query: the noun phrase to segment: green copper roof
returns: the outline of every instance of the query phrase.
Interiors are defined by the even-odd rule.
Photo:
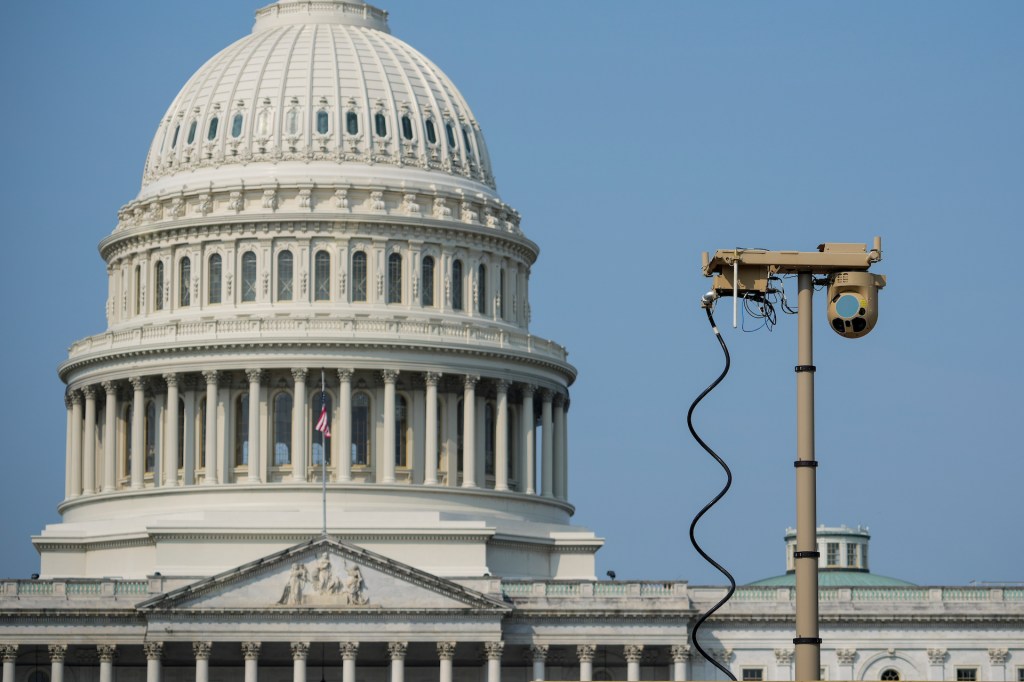
[[[868,572],[858,571],[828,570],[830,571],[819,571],[818,576],[819,587],[887,587],[914,586],[914,584],[903,580],[874,574]],[[749,586],[795,586],[795,574],[788,573],[783,575],[768,578],[749,583]]]

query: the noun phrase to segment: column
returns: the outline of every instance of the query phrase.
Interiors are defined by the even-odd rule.
[[[306,456],[307,449],[305,443],[306,435],[305,416],[307,411],[306,398],[306,386],[307,370],[303,368],[293,368],[291,372],[294,379],[291,448],[291,461],[293,472],[293,480],[299,482],[307,482],[306,465]]]
[[[95,475],[96,471],[96,387],[87,385],[83,390],[85,401],[85,420],[83,429],[82,460],[82,477],[83,495],[91,495],[96,493]]]
[[[359,642],[342,642],[339,647],[343,663],[343,672],[342,682],[356,682],[356,662],[359,646]]]
[[[560,478],[561,488],[561,499],[569,501],[569,485],[568,481],[569,467],[568,424],[568,414],[570,403],[569,397],[566,395],[561,413],[562,414],[561,447],[562,454],[561,461],[561,474]]]
[[[487,678],[486,682],[500,682],[501,678],[501,664],[504,646],[504,641],[493,641],[491,642],[485,642],[484,647],[487,660]]]
[[[553,496],[559,499],[563,499],[561,492],[562,488],[563,463],[564,455],[563,447],[564,427],[564,394],[556,393],[553,399],[553,456],[552,489]]]
[[[640,663],[643,650],[643,645],[624,645],[624,656],[627,662],[627,682],[636,682],[640,680]]]
[[[856,649],[851,648],[847,649],[836,649],[836,654],[838,665],[838,675],[840,679],[853,680],[853,668],[857,653]]]
[[[1002,682],[1007,680],[1006,673],[1006,664],[1009,654],[1008,648],[989,648],[988,653],[990,661],[990,669],[988,677],[995,682]]]
[[[102,384],[105,394],[104,452],[102,492],[113,492],[116,488],[116,449],[117,443],[116,432],[117,412],[118,408],[117,401],[117,385],[111,381],[107,381]]]
[[[334,435],[335,468],[337,480],[343,482],[351,482],[351,464],[352,428],[351,387],[352,369],[338,369],[339,391],[338,400],[340,417],[337,424],[337,431]]]
[[[688,678],[688,663],[691,654],[689,645],[685,644],[678,644],[670,646],[670,654],[672,661],[672,671],[671,680],[674,682],[685,682]],[[787,677],[778,677],[775,679],[790,679]],[[778,660],[778,652],[782,650],[776,650],[776,657]]]
[[[82,494],[82,440],[83,418],[83,397],[80,391],[75,390],[70,393],[72,402],[71,445],[70,498],[76,498]]]
[[[259,456],[260,450],[259,443],[260,428],[260,385],[263,374],[261,369],[247,369],[246,374],[249,384],[248,429],[248,466],[247,483],[258,483],[260,479],[260,460]],[[248,658],[247,660],[247,682],[255,682],[255,680],[248,680]],[[258,647],[255,655],[258,659]]]
[[[160,682],[161,676],[161,662],[163,654],[163,642],[143,642],[144,653],[147,661],[147,682]]]
[[[64,662],[68,647],[66,644],[54,644],[48,646],[48,651],[51,663],[51,669],[50,682],[63,682]]]
[[[542,469],[541,494],[545,497],[553,497],[552,479],[553,475],[553,442],[552,406],[553,392],[547,389],[541,389],[542,401]]]
[[[99,682],[113,682],[113,669],[112,671],[113,662],[116,652],[116,645],[98,645],[97,648],[99,664]]]
[[[231,390],[233,381],[231,372],[220,372],[218,378],[216,412],[216,424],[217,428],[215,457],[221,482],[228,483],[235,480],[235,468],[234,454],[232,446],[233,436],[233,421],[232,412],[235,407],[231,398]]]
[[[452,682],[453,676],[452,660],[455,654],[456,642],[437,642],[436,648],[439,659],[439,682]]]
[[[530,654],[532,658],[533,668],[533,674],[531,679],[535,682],[545,680],[545,662],[549,647],[547,644],[536,644],[530,646]]]
[[[71,495],[71,481],[72,459],[73,446],[72,448],[73,418],[73,402],[70,392],[66,392],[64,398],[66,409],[66,450],[65,473],[65,499],[70,499]]]
[[[504,380],[495,381],[496,389],[495,450],[495,490],[508,491],[508,390],[511,382]]]
[[[390,673],[390,682],[404,682],[404,660],[407,649],[407,642],[388,642],[388,652],[391,662]]]
[[[579,678],[581,682],[591,682],[593,677],[593,661],[596,651],[596,646],[592,644],[586,644],[582,645],[578,645],[576,649],[580,671]]]
[[[2,658],[2,682],[15,682],[15,667],[19,644],[0,644],[0,658]]]
[[[250,641],[241,643],[241,647],[244,660],[244,682],[258,682],[258,662],[261,646],[261,642],[254,642]]]
[[[437,476],[438,470],[438,438],[437,427],[438,423],[437,404],[437,386],[441,376],[440,373],[429,372],[424,375],[425,393],[425,471],[424,485],[435,485],[439,482]]]
[[[535,386],[527,384],[522,387],[523,397],[521,411],[522,441],[521,445],[522,459],[520,468],[521,476],[525,479],[525,483],[521,486],[521,490],[528,494],[535,494],[536,470],[535,445],[536,441],[535,434],[534,394],[536,390]]]
[[[196,641],[192,644],[196,668],[195,677],[195,682],[209,682],[209,661],[212,649],[212,642],[204,641]]]
[[[163,458],[163,484],[167,487],[176,487],[178,482],[179,418],[178,402],[179,398],[178,375],[173,373],[163,374],[167,387],[166,414],[164,436],[162,440]]]
[[[475,415],[476,421],[474,432],[476,440],[474,450],[476,457],[476,462],[475,469],[478,479],[476,482],[478,487],[486,487],[485,441],[486,429],[485,417],[486,405],[486,400],[482,393],[477,393],[476,398]]]
[[[455,487],[459,486],[458,475],[458,425],[459,407],[456,393],[451,393],[445,404],[446,434],[445,442],[446,460],[446,487]]]
[[[144,483],[145,463],[145,380],[140,377],[132,377],[130,381],[133,387],[131,446],[130,473],[130,488],[135,489],[141,489]]]
[[[205,455],[204,462],[206,484],[219,484],[217,441],[218,383],[218,372],[214,370],[204,370],[202,374],[206,383],[205,439],[204,444]]]
[[[476,442],[475,429],[476,416],[475,411],[475,387],[481,377],[467,375],[464,379],[463,420],[463,473],[462,488],[476,488],[476,457],[475,446]]]
[[[197,480],[196,475],[198,467],[196,441],[196,424],[199,404],[198,383],[195,376],[191,375],[185,377],[183,385],[185,389],[182,393],[183,415],[183,422],[181,430],[182,443],[180,448],[182,452],[182,485],[193,486]]]
[[[293,682],[306,682],[306,663],[310,644],[307,642],[294,642],[290,644],[293,661]]]
[[[382,483],[393,483],[395,479],[395,432],[396,404],[395,385],[399,371],[395,370],[385,370],[381,372],[384,383],[384,430],[382,442],[383,446],[380,456],[380,476],[378,480]]]

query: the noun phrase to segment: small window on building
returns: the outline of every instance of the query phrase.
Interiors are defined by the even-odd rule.
[[[452,304],[453,310],[463,310],[463,270],[461,260],[454,260],[452,267],[452,280],[451,284],[452,292]]]
[[[190,305],[190,259],[184,256],[179,263],[179,306],[186,307]]]
[[[207,138],[211,141],[216,138],[219,124],[219,117],[215,117],[210,120],[208,129]]]
[[[1024,682],[1024,666],[1017,668],[1017,673],[1016,678],[1017,682]]]
[[[346,130],[349,135],[356,135],[359,131],[359,124],[358,115],[354,112],[349,111],[346,115]]]
[[[478,270],[478,294],[477,309],[479,314],[483,315],[487,315],[487,269],[484,264],[480,264]]]
[[[897,670],[892,668],[888,668],[883,671],[880,676],[880,680],[887,681],[899,681],[901,678],[900,674]]]
[[[329,116],[328,112],[320,110],[322,111],[317,112],[316,121],[316,129],[318,134],[323,135],[327,134],[329,130]]]
[[[388,259],[388,280],[387,303],[402,303],[402,258],[400,254],[396,253],[391,253]]]
[[[857,545],[854,543],[848,543],[847,546],[847,566],[851,568],[857,568]]]
[[[450,123],[446,123],[446,135],[449,147],[452,149],[456,149],[456,139],[454,131],[452,126]]]
[[[406,467],[409,463],[409,436],[408,405],[404,396],[400,395],[396,397],[395,410],[395,448],[394,457],[395,465],[399,467]]]
[[[974,667],[956,667],[956,682],[977,682],[978,678],[978,669]]]
[[[234,454],[234,462],[235,466],[248,465],[249,397],[248,393],[242,393],[237,398],[235,402]]]
[[[249,251],[244,254],[242,258],[242,302],[252,302],[256,300],[257,290],[257,258],[255,252]]]
[[[209,257],[208,274],[208,283],[209,287],[208,294],[208,303],[213,304],[217,304],[222,302],[222,257],[218,254],[214,254]]]
[[[293,400],[290,393],[282,390],[274,399],[274,428],[273,465],[280,466],[291,464],[291,457],[290,453],[292,436],[292,418]]]
[[[34,670],[26,677],[26,682],[50,682],[50,675],[44,671],[40,670]]]
[[[197,128],[197,121],[193,120],[190,125],[187,141],[188,144],[192,144],[194,142]]]
[[[175,150],[177,143],[180,131],[180,124],[175,127],[172,139],[172,143],[171,148]]]
[[[163,310],[164,286],[164,262],[159,260],[155,262],[154,281],[154,289],[155,293],[153,302],[154,310]]]
[[[408,115],[403,115],[401,120],[402,130],[403,137],[407,140],[413,140],[413,129],[411,120]]]
[[[375,132],[378,137],[387,137],[387,123],[386,118],[383,113],[379,112],[375,114],[374,119]]]
[[[505,291],[506,285],[505,270],[501,269],[499,273],[499,289],[498,293],[499,311],[499,317],[502,319],[506,319],[505,308]]]
[[[358,251],[353,254],[352,261],[352,300],[355,302],[367,302],[367,254],[362,251]]]
[[[240,113],[236,113],[232,120],[232,124],[231,135],[233,138],[237,138],[241,136],[243,128],[244,116]]]
[[[435,125],[432,119],[427,119],[425,123],[426,132],[427,140],[430,144],[437,144],[437,138]]]
[[[142,314],[141,305],[142,288],[141,277],[141,267],[137,265],[134,269],[134,283],[133,306],[134,313],[137,315]]]
[[[741,680],[745,682],[760,682],[764,680],[764,668],[742,668],[741,673]]]
[[[827,543],[826,556],[826,565],[830,567],[839,566],[839,543],[829,543]]]
[[[318,251],[315,256],[314,271],[314,299],[318,301],[325,301],[330,300],[330,255],[325,251]]]
[[[489,402],[485,404],[484,415],[484,453],[485,475],[490,476],[495,476],[496,445],[495,410],[494,404]]]
[[[154,401],[148,401],[145,410],[144,435],[145,439],[145,473],[154,473],[156,462],[157,426],[156,409]]]
[[[430,256],[424,256],[422,262],[422,284],[421,305],[424,307],[434,307],[434,259]]]
[[[351,462],[354,465],[368,465],[370,449],[370,402],[367,394],[360,392],[353,395],[352,400],[351,416],[352,427]]]
[[[277,279],[277,299],[280,301],[291,301],[293,298],[293,254],[289,251],[283,251],[278,254],[277,261],[278,266]]]

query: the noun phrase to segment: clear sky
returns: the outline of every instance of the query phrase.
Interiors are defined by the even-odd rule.
[[[689,519],[721,485],[721,474],[685,433],[685,409],[720,369],[721,356],[697,302],[709,285],[699,272],[700,251],[739,246],[810,250],[823,241],[865,241],[882,234],[885,260],[874,269],[889,276],[876,331],[860,341],[840,339],[825,325],[823,296],[816,301],[819,522],[871,527],[873,571],[925,584],[1024,580],[1024,415],[1021,316],[1013,312],[1024,244],[1024,6],[1018,2],[683,2],[392,0],[391,30],[439,64],[462,90],[483,127],[503,198],[522,213],[524,231],[543,248],[531,278],[533,332],[565,344],[581,376],[572,388],[570,493],[580,522],[607,538],[597,566],[627,579],[687,579],[700,585],[720,581],[687,544]],[[28,537],[55,520],[63,488],[65,410],[55,369],[72,340],[103,331],[106,274],[95,245],[115,226],[116,211],[138,191],[144,157],[159,120],[179,88],[205,60],[248,31],[261,0],[52,0],[9,4],[0,31],[4,163],[0,194],[5,252],[0,275],[7,305],[0,342],[5,390],[0,392],[3,474],[0,478],[0,576],[26,577],[39,566]],[[735,489],[701,526],[707,548],[744,582],[783,572],[783,531],[794,523],[795,317],[785,317],[773,333],[731,330],[724,308],[718,314],[734,356],[733,372],[697,413],[700,430],[734,467]]]

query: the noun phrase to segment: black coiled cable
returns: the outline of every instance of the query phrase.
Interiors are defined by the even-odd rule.
[[[704,622],[730,599],[735,591],[736,583],[732,575],[701,548],[695,537],[695,527],[704,514],[724,496],[731,487],[732,479],[731,471],[723,459],[716,454],[700,437],[695,430],[692,421],[693,412],[702,399],[721,383],[730,369],[731,361],[728,349],[715,323],[711,304],[707,304],[705,308],[712,328],[725,356],[725,366],[721,373],[692,403],[687,414],[687,423],[690,433],[700,446],[720,464],[727,476],[727,482],[719,493],[697,513],[690,525],[689,535],[692,545],[703,558],[721,572],[729,581],[730,587],[725,597],[700,616],[692,629],[691,638],[694,646],[701,656],[720,670],[731,680],[737,680],[731,671],[712,658],[700,645],[697,638],[698,631]]]

